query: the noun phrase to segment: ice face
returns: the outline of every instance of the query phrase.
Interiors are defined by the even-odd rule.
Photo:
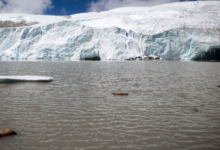
[[[168,4],[150,8],[142,8],[138,9],[130,8],[116,9],[111,11],[98,13],[89,13],[74,15],[67,17],[27,15],[27,18],[33,22],[38,22],[38,24],[24,27],[0,28],[0,56],[2,59],[9,58],[38,59],[45,58],[60,58],[73,60],[88,59],[118,59],[120,60],[137,57],[142,57],[150,55],[156,55],[166,59],[200,59],[204,58],[209,59],[219,57],[220,37],[220,31],[219,26],[220,14],[219,10],[220,2],[190,2],[188,3],[178,3]],[[1,15],[3,21],[5,21],[9,15]],[[22,17],[13,13],[14,18]],[[215,53],[210,52],[214,50]],[[201,55],[207,55],[204,57]]]
[[[69,58],[73,60],[85,59],[99,57],[102,59],[124,59],[153,54],[166,59],[192,59],[201,54],[208,51],[212,47],[220,47],[219,39],[220,35],[216,30],[212,30],[192,29],[188,28],[182,29],[175,29],[152,35],[144,35],[123,29],[117,28],[116,27],[99,29],[76,25],[67,21],[55,24],[51,24],[46,26],[33,28],[34,27],[12,28],[6,28],[0,29],[0,56],[5,57],[27,58],[31,59],[40,58]]]
[[[65,22],[34,28],[33,27],[15,28],[10,29],[6,28],[0,29],[0,45],[1,43],[0,50],[1,48],[0,55],[5,57],[28,58],[63,58],[67,57],[73,60],[84,59],[99,57],[102,59],[122,59],[128,57],[134,57],[138,55],[143,55],[140,50],[139,46],[137,42],[133,37],[129,38],[128,34],[124,29],[116,28],[96,29],[78,25],[75,25],[70,22]]]
[[[158,34],[153,35],[149,37],[147,41],[146,39],[146,46],[145,55],[154,54],[166,59],[193,59],[205,52],[209,51],[211,47],[219,47],[220,45],[219,39],[220,35],[218,31],[219,30],[209,30],[195,29],[185,28],[183,29],[175,29]]]

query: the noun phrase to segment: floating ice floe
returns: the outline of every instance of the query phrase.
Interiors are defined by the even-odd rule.
[[[38,76],[0,76],[0,83],[7,83],[22,82],[50,82],[54,80],[52,77]]]

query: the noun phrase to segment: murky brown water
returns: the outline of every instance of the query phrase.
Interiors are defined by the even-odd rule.
[[[220,88],[216,87],[220,84],[220,63],[206,62],[157,61],[130,62],[118,61],[82,61],[78,62],[0,62],[0,75],[36,75],[51,76],[55,78],[55,81],[48,83],[30,83],[0,84],[0,129],[9,127],[18,132],[19,135],[0,138],[0,150],[64,150],[118,150],[129,149],[133,150],[137,149],[148,150],[169,150],[174,149],[189,150],[205,150],[220,149]],[[124,91],[129,92],[129,96],[115,96],[111,94],[115,91]]]

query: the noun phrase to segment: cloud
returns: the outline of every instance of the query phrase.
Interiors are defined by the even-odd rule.
[[[52,4],[52,0],[0,0],[0,13],[21,13],[38,14],[43,14],[46,10],[51,9],[53,8]]]
[[[120,7],[124,7],[137,6],[152,6],[160,4],[174,2],[179,1],[181,0],[99,0],[95,2],[93,0],[89,5],[89,9],[88,7],[87,11],[95,11],[95,12],[99,11],[103,11],[112,9]]]
[[[116,8],[123,7],[140,6],[153,6],[168,3],[184,1],[190,1],[188,0],[100,0],[96,1],[93,1],[90,3],[88,8],[87,11],[92,12],[96,12],[108,10]],[[211,1],[220,1],[218,0],[208,0]],[[204,0],[199,0],[202,1]]]
[[[67,13],[66,9],[64,8],[66,7],[63,8],[60,10],[63,15],[66,15]]]

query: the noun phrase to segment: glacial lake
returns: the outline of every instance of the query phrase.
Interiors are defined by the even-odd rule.
[[[25,75],[52,76],[55,80],[49,83],[26,83],[0,84],[0,129],[11,128],[19,134],[0,138],[0,150],[105,150],[189,150],[215,150],[220,149],[220,88],[216,87],[220,84],[220,62],[172,61],[65,61],[23,61],[14,62],[0,61],[0,75]],[[119,96],[111,94],[117,91],[124,91],[130,94],[127,96]]]

